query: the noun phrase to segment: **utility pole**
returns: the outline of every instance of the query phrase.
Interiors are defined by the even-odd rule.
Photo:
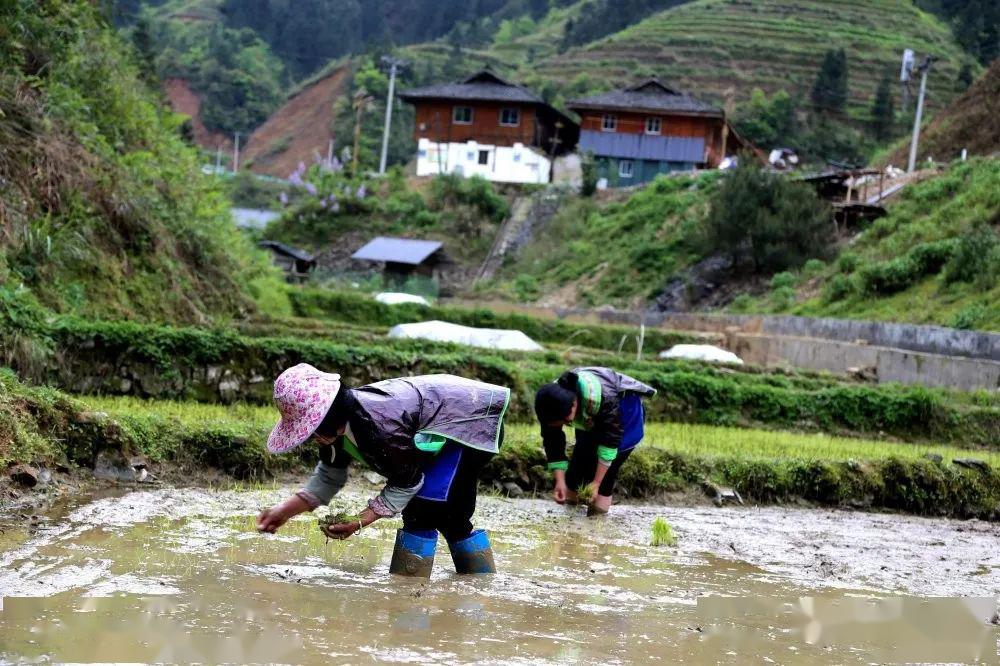
[[[934,59],[932,55],[928,55],[919,68],[921,75],[921,80],[918,97],[913,130],[907,171],[912,173],[915,169],[918,147],[921,121],[926,89],[927,77]]]
[[[239,162],[239,143],[240,133],[235,131],[234,145],[233,164],[233,173],[238,172]]]
[[[366,106],[372,98],[367,95],[363,88],[357,91],[354,96],[353,105],[356,114],[353,141],[352,166],[352,176],[357,178],[358,172],[358,157],[360,145],[362,114]]]
[[[217,149],[215,165],[215,175],[219,175],[221,168],[221,143],[217,144]]]
[[[381,151],[379,170],[379,175],[384,175],[386,168],[388,144],[393,104],[395,81],[398,68],[407,65],[406,61],[387,56],[383,56],[380,61],[390,66],[390,77],[386,109],[385,121]]]

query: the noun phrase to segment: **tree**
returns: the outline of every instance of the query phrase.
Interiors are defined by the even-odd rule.
[[[811,258],[822,258],[828,253],[833,235],[830,210],[810,186],[761,169],[747,158],[741,160],[742,166],[729,173],[711,199],[705,234],[707,249],[712,252],[724,253],[732,257],[735,266],[749,261],[756,273],[769,273],[796,267]]]
[[[811,101],[818,111],[833,112],[837,113],[842,112],[846,104],[848,95],[848,65],[845,51],[841,48],[836,50],[828,50],[824,57],[811,93]]]
[[[581,163],[581,196],[590,197],[596,192],[598,176],[597,167],[593,153],[588,151],[582,156]]]
[[[547,14],[549,10],[549,0],[529,0],[529,12],[532,19],[536,21]]]
[[[136,52],[141,79],[154,89],[159,87],[155,58],[154,46],[148,19],[144,15],[136,23],[132,31],[131,40]]]
[[[872,120],[872,125],[875,136],[878,140],[883,141],[891,137],[895,121],[895,112],[892,91],[892,76],[887,72],[883,77],[879,85],[871,108]]]
[[[758,88],[752,91],[750,100],[736,111],[734,121],[741,135],[755,145],[766,147],[789,146],[794,144],[794,137],[797,133],[796,110],[795,102],[785,90],[777,91],[769,100],[762,90]]]

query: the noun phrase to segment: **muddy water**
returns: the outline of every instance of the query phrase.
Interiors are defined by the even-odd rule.
[[[617,507],[603,520],[586,520],[581,512],[540,501],[481,500],[478,522],[492,532],[500,574],[490,577],[457,577],[442,542],[430,582],[394,578],[386,571],[396,523],[380,523],[348,541],[326,543],[311,517],[299,518],[271,537],[253,531],[253,515],[288,492],[214,492],[203,490],[159,490],[96,500],[30,525],[8,525],[0,537],[0,660],[103,662],[468,663],[749,663],[859,663],[895,661],[998,661],[999,628],[989,623],[1000,591],[1000,530],[996,525],[820,511],[641,507]],[[656,516],[670,520],[681,541],[677,548],[649,548],[649,525]]]

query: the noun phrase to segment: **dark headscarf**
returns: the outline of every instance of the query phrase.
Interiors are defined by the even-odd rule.
[[[572,409],[573,403],[577,396],[577,388],[578,379],[575,373],[567,370],[557,381],[543,385],[537,392],[535,398],[535,413],[540,423],[547,424],[557,421],[565,420]]]

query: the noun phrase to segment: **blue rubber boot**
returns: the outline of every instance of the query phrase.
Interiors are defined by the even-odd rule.
[[[485,531],[481,529],[472,532],[471,536],[456,542],[448,542],[456,572],[460,574],[488,574],[496,572],[494,559],[490,541]]]
[[[429,578],[432,570],[437,540],[437,531],[430,531],[408,532],[400,528],[397,532],[394,549],[389,569],[390,573],[406,576]]]

